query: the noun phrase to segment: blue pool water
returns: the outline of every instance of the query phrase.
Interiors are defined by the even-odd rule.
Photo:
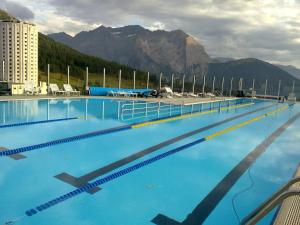
[[[239,224],[239,220],[247,215],[282,185],[292,177],[300,160],[300,153],[297,147],[300,143],[300,118],[292,123],[257,159],[223,195],[220,199],[216,200],[219,193],[213,190],[236,166],[264,140],[296,114],[300,112],[300,106],[297,104],[281,111],[274,111],[288,105],[265,101],[237,102],[244,107],[234,108],[235,102],[230,103],[231,109],[226,102],[219,103],[184,107],[165,104],[148,105],[147,113],[141,108],[145,104],[140,101],[135,102],[104,99],[80,99],[64,100],[0,101],[0,146],[9,150],[16,149],[26,149],[20,154],[26,158],[15,160],[7,156],[0,156],[0,224],[16,219],[16,224],[33,225],[45,224],[50,225],[125,225],[162,224],[163,218],[168,218],[178,223],[163,223],[170,224],[197,225],[202,223],[207,224]],[[117,174],[129,168],[137,168],[100,186],[102,189],[93,194],[85,192],[62,199],[58,203],[39,211],[37,207],[71,192],[78,188],[55,177],[62,173],[70,175],[78,181],[89,176],[91,172],[108,165],[110,169],[100,174],[89,177],[88,182],[92,184],[111,174]],[[53,144],[42,148],[30,149],[31,146],[102,130],[106,130],[123,126],[130,128],[115,132]],[[258,120],[232,130],[223,134],[194,145],[190,144],[210,135],[273,111],[275,112]],[[156,147],[154,151],[134,159],[123,160],[121,165],[111,164],[133,154],[162,143],[170,139],[174,139],[169,144]],[[173,138],[217,122],[219,124],[177,140]],[[155,124],[132,128],[130,124],[137,124],[155,120]],[[153,162],[157,156],[162,156],[177,148],[182,150]],[[273,210],[260,224],[270,224],[274,214]],[[22,126],[2,127],[8,124],[30,123],[35,121],[40,123]],[[182,114],[186,117],[182,119],[169,120],[162,122],[164,118],[172,118]],[[152,162],[142,167],[134,166],[143,162]],[[207,114],[199,112],[208,112],[211,108],[216,111]],[[195,220],[186,220],[190,216],[194,216]],[[225,120],[234,117],[238,118],[220,123]],[[86,183],[81,183],[78,187],[85,187]],[[130,108],[134,104],[137,109]]]

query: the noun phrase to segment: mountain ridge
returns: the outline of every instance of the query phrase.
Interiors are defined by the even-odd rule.
[[[161,72],[165,74],[180,73],[190,74],[192,73],[200,76],[207,71],[207,65],[211,60],[204,47],[195,39],[181,30],[166,31],[162,30],[151,31],[138,25],[130,25],[116,28],[101,26],[93,30],[80,32],[71,38],[65,34],[49,34],[48,36],[53,39],[86,54],[92,55],[147,71],[158,74]]]

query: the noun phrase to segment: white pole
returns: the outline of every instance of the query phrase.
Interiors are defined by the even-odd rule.
[[[221,94],[223,97],[224,85],[224,77],[223,75],[222,82],[221,90]]]
[[[212,94],[214,94],[215,86],[215,77],[214,75],[213,81],[212,90]],[[203,92],[203,94],[204,94],[204,93]]]
[[[50,84],[50,64],[48,64],[47,67],[47,81],[49,87]]]
[[[194,95],[195,89],[195,74],[193,77],[193,83],[192,92]]]
[[[88,90],[89,82],[89,74],[88,67],[86,67],[86,90]]]
[[[5,62],[3,59],[2,66],[2,80],[5,81]]]
[[[136,72],[134,69],[133,78],[133,89],[136,89]]]
[[[67,71],[67,83],[69,84],[70,83],[69,78],[69,66],[68,64]]]
[[[160,73],[159,86],[160,91],[162,87],[162,73]]]
[[[149,89],[149,81],[150,73],[148,71],[147,76],[147,89]]]
[[[123,71],[119,70],[119,89],[121,89],[121,80],[122,72]]]
[[[103,86],[105,89],[106,83],[106,70],[104,67],[103,72]]]
[[[281,80],[279,80],[278,93],[278,99],[280,95],[281,84]]]
[[[174,74],[172,74],[172,76],[171,80],[172,78],[171,83],[171,88],[173,92],[174,82]]]
[[[185,79],[185,75],[183,75],[182,86],[182,93],[184,93],[184,87]]]
[[[230,94],[229,94],[231,98],[232,93],[233,81],[233,77],[231,79],[230,90]]]
[[[255,85],[255,79],[253,79],[252,92],[252,97],[254,97]]]
[[[203,98],[205,95],[205,88],[206,82],[206,78],[204,75],[203,79],[203,83],[202,92]]]
[[[243,90],[243,78],[241,78],[241,90]]]
[[[264,98],[266,98],[267,90],[268,80],[266,79],[265,87]]]
[[[294,91],[295,81],[293,81],[292,89],[292,93],[294,93]]]

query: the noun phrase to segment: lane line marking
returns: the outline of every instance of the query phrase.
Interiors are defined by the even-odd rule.
[[[126,168],[113,173],[88,184],[84,185],[83,186],[47,202],[38,206],[34,209],[29,209],[24,213],[28,216],[32,216],[36,214],[57,204],[61,203],[82,193],[101,185],[116,179],[117,178],[125,175],[146,166],[151,164],[159,160],[184,150],[188,148],[198,144],[219,136],[220,135],[213,136],[209,135],[209,136],[204,137],[192,142],[178,147],[163,153],[157,155],[151,158],[135,164]],[[289,106],[285,106],[278,109],[270,111],[270,112],[265,114],[246,121],[240,124],[244,126],[262,119],[266,117],[281,111],[286,110]],[[217,132],[221,135],[234,130],[229,128],[223,129],[221,133]],[[242,127],[235,125],[235,129]],[[207,139],[206,137],[211,137]]]

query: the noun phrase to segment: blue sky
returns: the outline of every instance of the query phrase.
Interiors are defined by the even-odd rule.
[[[181,29],[193,36],[204,46],[209,55],[216,56],[239,58],[253,57],[275,63],[290,64],[300,67],[300,0],[180,0],[165,1],[161,0],[41,0],[37,1],[29,0],[1,0],[0,6],[20,18],[34,22],[39,26],[39,30],[44,33],[64,32],[74,35],[83,30],[90,30],[102,25],[115,27],[133,24],[138,24],[150,29],[164,29],[168,30]]]

